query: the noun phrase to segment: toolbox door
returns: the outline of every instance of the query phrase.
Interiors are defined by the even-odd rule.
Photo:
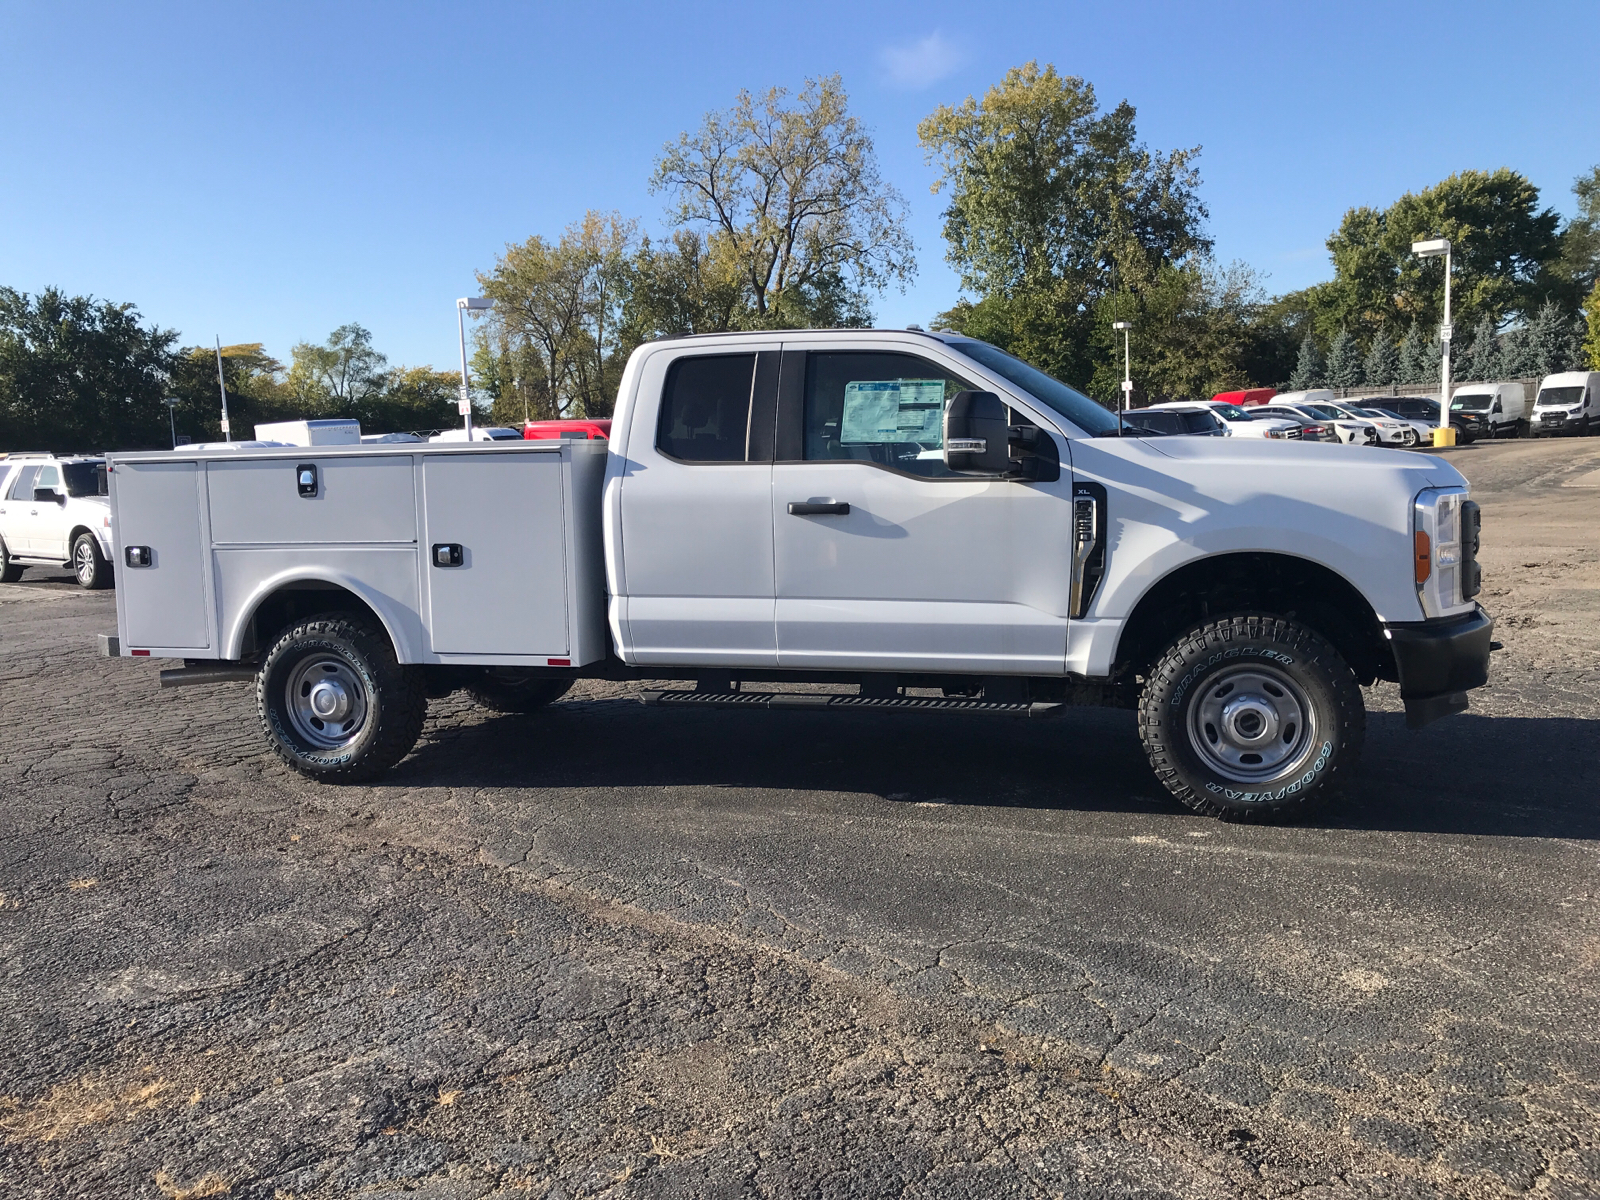
[[[124,650],[148,648],[204,649],[210,646],[206,606],[205,556],[203,552],[197,463],[189,462],[117,463],[109,479],[113,501],[118,560],[114,565]],[[138,548],[133,560],[149,565],[130,566],[128,548]]]
[[[562,457],[557,454],[523,453],[429,455],[423,461],[425,531],[423,568],[428,607],[427,622],[431,651],[443,655],[524,655],[565,658],[569,653]]]

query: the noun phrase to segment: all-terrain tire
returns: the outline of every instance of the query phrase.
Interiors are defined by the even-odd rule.
[[[100,590],[110,585],[112,580],[112,567],[101,551],[97,540],[92,533],[85,532],[80,534],[72,546],[72,566],[77,583],[85,590]]]
[[[25,567],[13,561],[3,541],[0,541],[0,583],[14,583],[20,580]]]
[[[1176,799],[1194,811],[1230,822],[1277,822],[1307,812],[1335,797],[1352,774],[1365,738],[1365,709],[1351,668],[1329,642],[1299,622],[1270,614],[1246,613],[1206,621],[1177,636],[1149,671],[1139,704],[1140,735],[1156,777]]]
[[[257,708],[270,747],[285,763],[306,776],[328,782],[361,782],[375,777],[400,761],[415,745],[426,717],[427,705],[420,669],[399,664],[388,636],[360,619],[336,611],[300,621],[284,632],[268,652],[257,675]]]
[[[574,680],[532,676],[518,676],[512,672],[498,672],[491,668],[468,688],[469,695],[481,707],[500,713],[527,713],[541,709],[558,700],[569,691]]]

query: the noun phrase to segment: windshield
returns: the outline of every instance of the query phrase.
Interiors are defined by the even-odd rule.
[[[1385,418],[1398,421],[1406,420],[1393,411],[1382,409],[1364,409],[1360,411],[1366,414]]]
[[[1301,406],[1307,411],[1320,418],[1336,420],[1344,416],[1337,409],[1331,406],[1322,404],[1308,404]]]
[[[1212,410],[1224,420],[1231,422],[1249,422],[1253,419],[1248,412],[1241,407],[1228,403],[1218,403],[1211,406]]]
[[[106,475],[106,464],[102,461],[61,463],[67,494],[72,497],[103,496],[108,494]]]
[[[1536,401],[1536,407],[1561,406],[1579,403],[1582,399],[1584,391],[1583,386],[1558,387],[1541,390]]]
[[[1092,436],[1115,435],[1118,429],[1118,420],[1110,411],[1093,400],[1023,361],[989,344],[977,341],[962,341],[949,344],[956,350],[1009,381]]]
[[[1451,411],[1464,411],[1473,412],[1488,411],[1493,400],[1493,395],[1485,393],[1458,395],[1451,400]]]

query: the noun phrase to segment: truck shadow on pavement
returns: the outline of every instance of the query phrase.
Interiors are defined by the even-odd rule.
[[[629,699],[562,702],[546,712],[430,730],[423,744],[385,779],[393,785],[549,789],[725,788],[875,798],[895,806],[927,803],[1144,815],[1185,815],[1152,777],[1129,712],[1084,709],[1047,721],[904,714],[840,714],[652,711]],[[1297,821],[1301,826],[1507,837],[1600,838],[1600,719],[1459,716],[1417,732],[1406,730],[1401,713],[1373,712],[1361,765],[1342,802]]]

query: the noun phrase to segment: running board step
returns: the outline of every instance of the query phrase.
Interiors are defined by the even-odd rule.
[[[966,698],[885,697],[816,693],[780,693],[743,691],[703,692],[684,690],[648,690],[641,693],[642,703],[652,706],[693,708],[712,706],[742,708],[772,708],[818,710],[857,710],[862,709],[985,714],[1038,718],[1055,716],[1069,706],[1059,702],[996,702]]]

